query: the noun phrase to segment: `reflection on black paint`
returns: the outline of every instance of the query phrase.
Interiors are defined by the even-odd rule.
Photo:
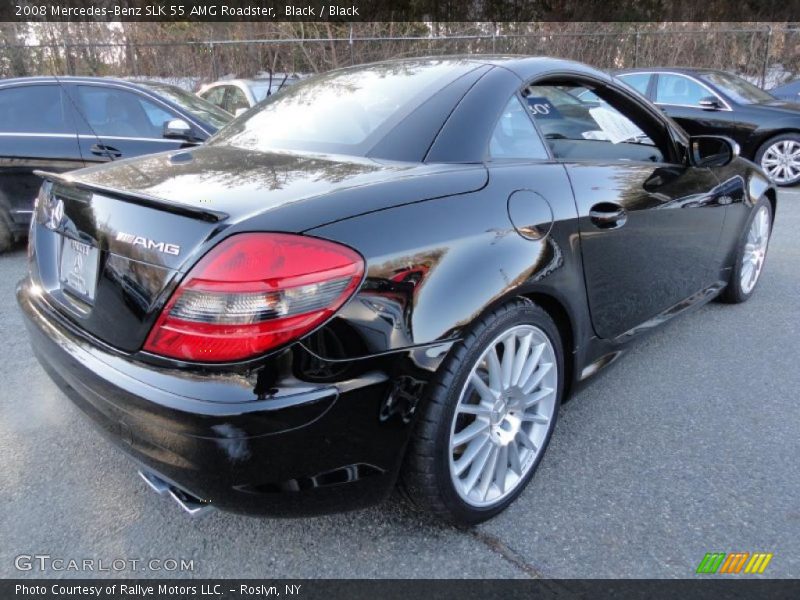
[[[709,169],[692,169],[678,165],[659,167],[638,164],[618,164],[612,166],[572,165],[569,170],[582,217],[580,221],[582,247],[588,296],[595,330],[602,338],[613,338],[656,315],[712,283],[718,275],[713,266],[725,216],[724,208],[717,203],[719,182]],[[600,202],[615,202],[625,208],[628,219],[621,228],[605,230],[598,229],[587,217],[590,208]]]

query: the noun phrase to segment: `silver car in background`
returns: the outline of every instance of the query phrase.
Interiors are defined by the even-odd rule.
[[[247,79],[236,79],[222,80],[207,84],[201,87],[197,94],[209,102],[236,116],[244,112],[270,95],[275,93],[282,88],[300,81],[302,77],[295,74],[275,73],[270,77]]]

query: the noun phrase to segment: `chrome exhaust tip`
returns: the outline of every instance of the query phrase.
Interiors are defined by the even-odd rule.
[[[169,491],[169,485],[165,481],[150,473],[139,470],[138,474],[152,490],[161,495]]]
[[[148,486],[159,495],[163,495],[166,493],[188,514],[192,517],[198,517],[208,512],[213,508],[209,501],[203,500],[176,486],[169,483],[152,473],[139,470],[138,473]]]
[[[172,486],[169,490],[169,494],[182,509],[192,517],[198,517],[206,513],[212,509],[210,502],[203,500]]]

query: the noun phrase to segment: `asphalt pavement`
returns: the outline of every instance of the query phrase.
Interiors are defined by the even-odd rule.
[[[185,516],[172,501],[151,493],[137,476],[132,463],[100,436],[49,380],[31,354],[13,292],[26,267],[24,247],[0,257],[0,343],[0,577],[87,577],[93,573],[53,569],[52,559],[90,560],[99,576],[305,578],[321,577],[460,578],[691,577],[706,552],[773,552],[765,577],[800,577],[800,215],[800,191],[780,193],[776,225],[765,270],[757,292],[749,302],[735,306],[712,303],[669,324],[631,348],[629,353],[564,406],[547,455],[528,489],[506,513],[472,530],[446,526],[414,511],[396,497],[373,509],[325,517],[290,520],[257,519],[214,512],[196,521]],[[170,559],[191,561],[191,570],[173,571]],[[126,566],[116,571],[111,561],[122,559]],[[51,559],[25,559],[48,554]]]

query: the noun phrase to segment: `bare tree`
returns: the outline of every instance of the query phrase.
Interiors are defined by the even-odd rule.
[[[648,23],[525,22],[497,23],[422,22],[354,23],[265,21],[261,22],[199,23],[178,22],[70,23],[0,23],[0,76],[59,73],[170,78],[179,77],[198,83],[225,76],[253,77],[266,71],[316,73],[348,65],[400,57],[486,53],[507,53],[557,56],[581,61],[606,69],[640,66],[694,66],[727,69],[757,80],[774,71],[784,78],[800,74],[800,32],[793,23],[732,23],[670,22]],[[447,10],[447,0],[442,0],[440,8]]]

